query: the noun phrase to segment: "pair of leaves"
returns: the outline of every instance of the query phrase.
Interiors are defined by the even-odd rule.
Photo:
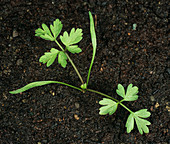
[[[103,100],[99,101],[100,106],[101,105],[105,105],[103,106],[98,110],[100,110],[99,114],[102,115],[106,115],[107,114],[111,115],[116,111],[118,104],[117,102],[116,104],[116,102],[112,100],[107,98],[103,98]]]
[[[58,54],[58,63],[61,64],[62,67],[65,68],[67,64],[67,57],[64,52],[58,50],[54,48],[53,48],[49,51],[51,52],[45,52],[45,54],[44,55],[40,57],[39,62],[47,63],[47,67],[49,67],[55,60]]]
[[[50,30],[46,24],[42,24],[42,28],[43,29],[39,28],[34,32],[36,33],[35,36],[37,36],[41,37],[41,38],[46,40],[55,41],[57,37],[61,31],[63,26],[60,20],[58,19],[57,19],[53,22],[53,26],[51,23],[50,28]]]
[[[148,109],[142,109],[138,111],[134,113],[131,113],[128,118],[126,123],[127,133],[128,133],[132,132],[130,131],[133,130],[134,126],[134,120],[136,121],[137,127],[141,135],[142,133],[143,135],[143,131],[145,133],[149,133],[149,130],[147,126],[148,125],[152,124],[148,121],[144,119],[141,118],[147,118],[152,114],[146,110]]]
[[[127,88],[126,94],[125,95],[125,90],[123,86],[120,84],[118,84],[118,89],[116,90],[117,94],[121,96],[122,98],[123,96],[123,101],[134,101],[138,99],[138,94],[137,96],[138,91],[138,87],[134,86],[133,88],[133,84],[129,84]]]
[[[82,50],[77,46],[79,45],[73,45],[81,41],[83,33],[82,34],[82,29],[77,28],[75,31],[75,28],[72,28],[70,34],[67,34],[69,33],[65,31],[63,35],[64,36],[60,36],[60,39],[64,45],[65,45],[67,50],[72,53],[74,54],[75,53],[80,53]]]

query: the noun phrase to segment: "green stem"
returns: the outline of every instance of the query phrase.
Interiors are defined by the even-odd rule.
[[[89,89],[85,89],[88,91],[99,94],[100,95],[104,96],[113,100],[119,103],[120,102],[116,99],[115,99],[112,97],[103,93],[99,92],[95,90]]]
[[[69,87],[76,89],[80,91],[81,91],[83,90],[75,86],[65,83],[57,81],[54,81],[54,83],[56,83],[68,86]]]
[[[123,104],[120,102],[119,104],[131,113],[133,113],[133,111],[132,111]]]
[[[118,100],[108,95],[94,90],[90,89],[85,89],[88,91],[99,94],[100,95],[104,96],[111,99],[115,101],[127,110],[131,113],[134,113],[132,111],[123,104],[121,102],[123,101],[118,101]]]
[[[57,44],[66,55],[72,65],[76,72],[82,84],[84,84],[84,82],[78,70],[73,62],[69,56],[64,50],[60,44],[59,44],[57,40],[54,41],[57,43]]]

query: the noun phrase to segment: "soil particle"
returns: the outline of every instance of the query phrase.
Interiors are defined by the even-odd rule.
[[[17,37],[19,35],[17,31],[15,30],[14,29],[12,34],[13,38]]]
[[[22,64],[23,62],[23,60],[22,59],[18,59],[16,63],[18,66]]]

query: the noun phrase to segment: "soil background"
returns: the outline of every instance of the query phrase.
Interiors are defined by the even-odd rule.
[[[79,143],[99,144],[166,144],[170,143],[169,138],[169,99],[169,87],[168,83],[170,72],[169,62],[168,35],[168,16],[169,4],[168,0],[87,0],[52,0],[45,1],[31,0],[1,0],[0,5],[0,37],[1,41],[0,52],[0,144],[81,144]],[[92,69],[89,85],[89,88],[108,94],[120,100],[121,99],[115,92],[118,82],[126,86],[131,83],[139,87],[139,100],[132,102],[124,102],[131,110],[135,111],[146,108],[153,114],[147,119],[153,124],[149,126],[150,132],[149,134],[140,135],[136,127],[130,134],[126,133],[125,123],[129,114],[124,108],[119,106],[116,113],[110,116],[99,116],[99,106],[98,102],[103,98],[99,95],[88,92],[84,94],[76,90],[61,85],[53,84],[31,89],[21,94],[12,95],[7,92],[21,87],[33,81],[48,80],[56,80],[65,82],[79,87],[81,84],[77,75],[69,62],[65,69],[60,66],[57,62],[48,68],[45,65],[38,62],[39,58],[53,47],[58,48],[55,43],[35,37],[35,30],[40,27],[43,22],[49,26],[57,17],[63,22],[63,29],[61,35],[65,31],[69,31],[74,27],[83,29],[83,40],[78,44],[83,52],[79,54],[70,54],[71,59],[72,58],[85,80],[86,78],[92,55],[92,49],[89,30],[89,20],[88,11],[92,12],[95,18],[97,39],[98,45],[94,65]],[[133,27],[133,24],[137,24],[136,31]]]

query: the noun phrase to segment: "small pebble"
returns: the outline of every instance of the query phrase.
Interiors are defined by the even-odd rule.
[[[23,62],[23,60],[22,59],[18,59],[16,63],[18,66],[22,64]]]
[[[170,111],[170,107],[168,106],[166,106],[166,108],[168,111],[169,113]]]
[[[79,103],[76,102],[75,105],[75,106],[78,110],[80,106]]]
[[[152,102],[156,100],[155,99],[154,96],[150,96],[150,99]]]
[[[13,30],[12,36],[13,38],[18,36],[18,32],[15,30]]]
[[[159,107],[159,103],[158,102],[155,104],[155,108],[158,108]]]
[[[26,103],[26,99],[23,99],[22,102],[25,103]]]
[[[77,116],[75,113],[74,118],[77,120],[79,120],[78,114]]]

